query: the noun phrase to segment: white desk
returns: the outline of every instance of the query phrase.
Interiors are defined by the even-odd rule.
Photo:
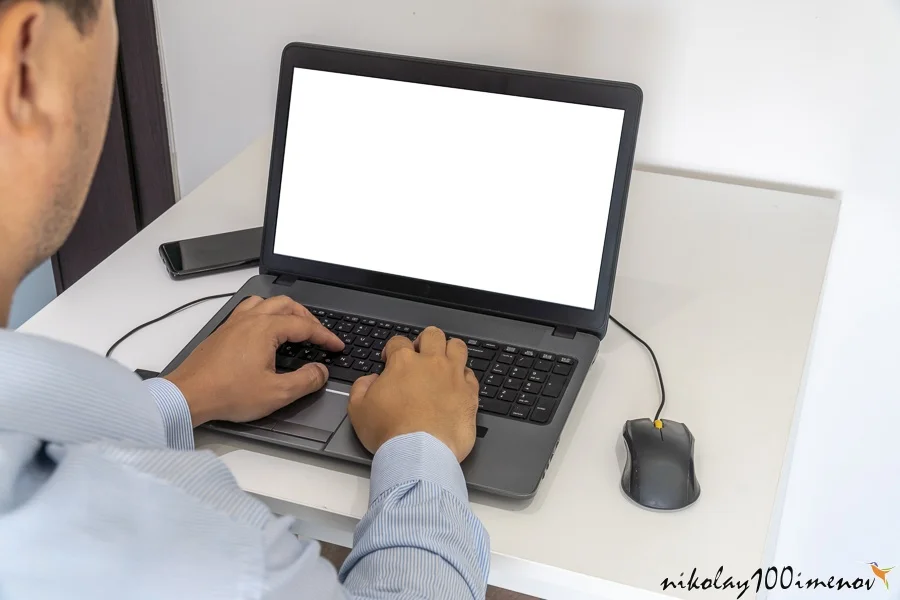
[[[654,345],[663,369],[670,401],[664,416],[687,423],[697,438],[696,461],[703,494],[695,506],[675,514],[657,514],[635,507],[619,491],[622,451],[616,449],[625,420],[653,414],[659,397],[652,365],[643,349],[613,326],[568,423],[555,459],[537,496],[530,502],[509,502],[473,493],[473,508],[491,533],[493,554],[492,584],[547,598],[647,598],[662,580],[693,569],[712,575],[720,565],[736,577],[747,577],[767,561],[779,524],[782,469],[789,461],[794,416],[839,206],[833,200],[640,172],[634,173],[613,313]],[[261,139],[25,325],[23,330],[43,334],[101,352],[126,331],[194,298],[237,290],[253,272],[246,271],[175,283],[168,278],[156,250],[161,242],[260,225],[262,221],[270,141]],[[263,498],[278,512],[299,516],[302,532],[349,546],[353,528],[366,509],[368,482],[365,468],[200,431],[197,444],[219,451],[245,489]],[[216,302],[182,313],[139,334],[117,350],[116,358],[131,368],[162,369],[222,304]],[[704,598],[734,598],[730,592],[704,592]]]

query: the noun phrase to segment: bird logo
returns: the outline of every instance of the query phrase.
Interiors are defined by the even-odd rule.
[[[889,591],[889,585],[886,577],[889,572],[893,570],[894,567],[889,567],[885,568],[879,567],[878,562],[871,562],[867,563],[870,567],[875,576],[882,580],[885,586]]]

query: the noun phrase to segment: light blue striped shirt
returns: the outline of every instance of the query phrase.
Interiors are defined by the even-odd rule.
[[[489,563],[489,539],[469,507],[464,477],[451,451],[426,433],[395,438],[377,452],[372,468],[369,511],[357,528],[353,550],[339,574],[320,555],[317,542],[300,540],[290,533],[292,519],[273,515],[264,504],[243,492],[222,462],[209,452],[194,452],[189,410],[180,390],[163,379],[142,382],[132,373],[85,350],[36,337],[0,330],[0,600],[45,599],[288,599],[464,599],[485,597]]]

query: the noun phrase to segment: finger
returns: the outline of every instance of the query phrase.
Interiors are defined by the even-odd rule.
[[[445,333],[436,327],[431,326],[427,328],[422,332],[417,340],[416,347],[421,354],[426,355],[445,355],[447,351],[447,341]]]
[[[251,296],[244,299],[234,310],[232,314],[236,314],[246,312],[255,308],[259,305],[264,301],[262,297],[256,296]]]
[[[316,320],[294,316],[282,315],[275,315],[270,318],[270,331],[276,339],[279,346],[286,342],[299,342],[308,341],[317,346],[336,352],[344,349],[344,343],[333,333]]]
[[[383,351],[383,357],[386,364],[389,364],[392,358],[398,352],[404,349],[415,351],[413,344],[410,340],[402,336],[395,336],[388,341]]]
[[[466,343],[459,339],[454,338],[447,342],[446,353],[453,364],[463,368],[466,363],[468,358],[468,349]]]
[[[260,303],[255,308],[255,312],[262,314],[281,315],[294,315],[300,317],[306,317],[317,320],[305,307],[287,296],[278,296],[267,299]]]
[[[358,378],[351,388],[349,402],[353,404],[363,401],[369,389],[377,380],[379,376],[376,374]]]
[[[294,372],[277,375],[284,400],[290,402],[318,391],[324,387],[328,380],[329,373],[326,367],[319,363],[309,363]]]

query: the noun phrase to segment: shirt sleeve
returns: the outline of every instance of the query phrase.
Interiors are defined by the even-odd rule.
[[[465,481],[456,458],[446,445],[424,432],[396,438],[385,444],[373,458],[369,511],[357,528],[353,550],[340,572],[339,578],[353,598],[365,599],[438,598],[454,599],[483,598],[486,592],[490,558],[488,534],[470,509]]]
[[[175,450],[183,450],[188,451],[194,449],[194,437],[190,409],[184,396],[175,384],[163,378],[157,378],[146,381],[148,389],[155,400],[163,422],[168,448]]]

